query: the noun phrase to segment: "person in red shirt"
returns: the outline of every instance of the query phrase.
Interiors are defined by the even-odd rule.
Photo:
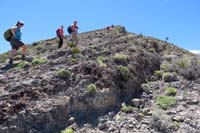
[[[58,29],[57,29],[56,33],[57,31],[57,35],[59,39],[58,49],[59,48],[61,48],[63,44],[64,34],[64,26],[62,26]]]
[[[78,38],[77,35],[79,26],[78,28],[77,23],[77,21],[73,21],[75,22],[70,26],[72,30],[71,36],[72,42],[73,44],[77,45],[78,43]]]

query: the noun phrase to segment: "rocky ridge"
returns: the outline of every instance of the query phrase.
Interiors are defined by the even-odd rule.
[[[57,38],[32,43],[27,54],[27,61],[20,61],[18,55],[15,59],[16,67],[9,70],[1,70],[0,79],[0,133],[55,133],[71,131],[79,133],[91,133],[96,132],[103,133],[111,132],[109,133],[160,132],[166,133],[173,132],[182,133],[186,132],[199,133],[200,125],[200,79],[200,60],[199,56],[193,54],[170,43],[154,38],[127,32],[123,26],[116,26],[108,31],[106,28],[79,34],[79,42],[78,46],[74,46],[69,41],[69,36],[65,36],[65,44],[62,49],[57,49]],[[2,53],[1,58],[4,59],[7,55]],[[1,65],[5,65],[4,60],[1,60]]]

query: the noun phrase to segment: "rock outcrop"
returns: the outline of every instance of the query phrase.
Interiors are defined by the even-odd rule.
[[[153,38],[127,32],[123,26],[116,26],[109,29],[106,28],[79,34],[79,44],[75,46],[69,42],[69,36],[65,36],[65,44],[62,49],[57,49],[57,38],[31,43],[27,56],[27,61],[20,61],[17,56],[14,61],[16,67],[8,70],[1,69],[0,80],[0,133],[55,133],[65,129],[65,131],[70,130],[74,132],[83,132],[87,133],[98,132],[119,132],[123,133],[140,132],[194,132],[198,133],[200,128],[200,84],[199,80],[200,74],[199,56],[193,54],[170,43]],[[6,64],[3,59],[1,62],[2,66]],[[8,55],[2,54],[2,59]]]

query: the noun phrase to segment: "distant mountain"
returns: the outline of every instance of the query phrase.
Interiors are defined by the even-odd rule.
[[[127,32],[124,26],[115,26],[111,28],[105,28],[78,34],[79,44],[76,46],[70,42],[70,36],[65,36],[64,46],[60,49],[57,49],[58,38],[56,38],[30,43],[25,62],[20,60],[20,51],[15,58],[13,67],[7,66],[8,53],[0,54],[1,71],[0,69],[0,133],[73,133],[91,133],[95,132],[100,133],[126,133],[139,132],[143,133],[158,132],[166,133],[175,132],[179,133],[192,132],[196,133],[200,130],[200,60],[199,56],[165,41],[154,38]]]

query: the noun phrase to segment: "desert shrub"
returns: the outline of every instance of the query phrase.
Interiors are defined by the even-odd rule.
[[[162,76],[162,74],[160,70],[156,70],[154,73],[155,76],[159,78],[163,77]]]
[[[125,105],[123,105],[121,109],[121,111],[127,113],[131,113],[134,109],[134,107]]]
[[[89,48],[94,49],[96,49],[96,45],[92,45],[92,43],[89,47]]]
[[[93,94],[96,93],[97,89],[96,90],[96,85],[95,84],[91,84],[87,86],[87,90],[88,92]]]
[[[74,133],[74,130],[71,128],[67,128],[63,130],[62,129],[61,133]]]
[[[124,81],[127,81],[128,80],[130,76],[130,72],[128,67],[122,66],[121,65],[117,67],[118,72],[119,70],[120,75]]]
[[[150,91],[150,87],[149,84],[145,83],[144,82],[141,86],[142,88],[145,92],[149,92]]]
[[[153,113],[152,114],[150,122],[151,128],[154,128],[161,133],[171,133],[174,129],[174,124],[173,122],[167,114],[164,114],[166,113],[162,110],[158,109],[154,109]]]
[[[127,55],[121,54],[115,54],[114,57],[113,57],[115,62],[120,63],[126,63],[128,58]]]
[[[57,75],[61,78],[67,79],[70,78],[71,74],[71,72],[70,71],[63,68],[61,69],[57,72]]]
[[[40,50],[42,52],[40,53],[44,53],[47,52],[47,48],[45,47],[44,47]]]
[[[190,64],[184,69],[180,69],[179,72],[185,79],[190,80],[194,80],[198,78],[200,74],[200,66],[198,62],[199,62],[199,59],[195,58],[194,58],[190,60]]]
[[[166,82],[170,82],[179,80],[177,78],[177,74],[175,73],[165,72],[167,73],[163,73],[162,77],[162,81],[163,80]]]
[[[2,63],[6,62],[6,61],[8,58],[8,53],[6,52],[7,53],[0,54],[0,63]]]
[[[171,87],[167,87],[165,90],[165,93],[170,96],[171,94],[172,96],[176,95],[177,91],[176,92],[176,88]]]
[[[159,96],[156,98],[156,102],[158,106],[159,104],[159,107],[165,110],[169,107],[175,105],[176,103],[176,98],[171,96]]]
[[[16,67],[20,69],[26,68],[30,66],[30,63],[26,61],[23,61],[19,63],[19,65],[18,63]]]
[[[38,51],[42,49],[42,47],[41,46],[37,46],[36,49],[37,51],[38,49]]]
[[[40,64],[46,63],[47,61],[47,59],[45,58],[36,58],[31,62],[33,66]]]
[[[140,113],[142,112],[138,113],[138,115],[139,119],[145,118],[143,117],[145,116],[144,113]]]
[[[39,45],[38,44],[37,42],[34,42],[30,45],[35,46]]]
[[[156,49],[154,48],[149,48],[148,51],[150,52],[154,52],[152,53],[156,52]]]
[[[74,54],[79,54],[81,52],[80,49],[81,48],[75,47],[73,48],[71,48],[71,53]]]
[[[160,66],[160,69],[164,71],[165,72],[174,72],[176,69],[176,64],[175,64],[165,61],[164,60]]]
[[[177,60],[176,64],[177,64],[179,68],[184,69],[188,67],[189,65],[187,60],[183,59],[178,59],[180,60]]]
[[[76,46],[74,43],[70,42],[69,43],[68,41],[67,46],[71,48]]]
[[[131,47],[130,46],[128,50],[131,52],[136,52],[136,48],[132,46]]]
[[[108,66],[103,62],[105,61],[105,57],[101,56],[100,55],[97,59],[99,66],[102,67],[106,68]]]

